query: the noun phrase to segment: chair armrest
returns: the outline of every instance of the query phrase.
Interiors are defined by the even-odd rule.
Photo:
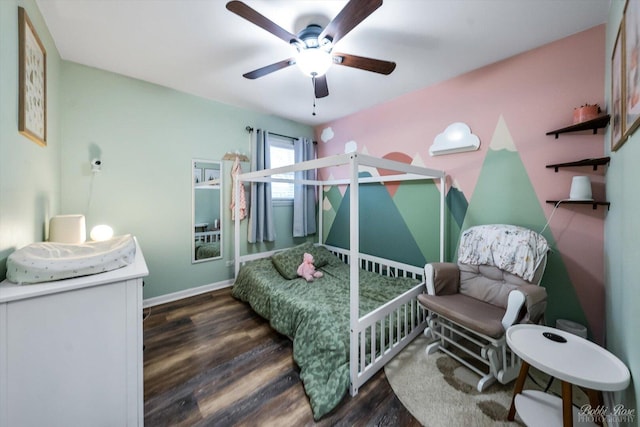
[[[524,293],[517,289],[513,289],[509,294],[508,297],[506,310],[501,322],[505,331],[511,326],[515,323],[518,318],[526,299],[526,297]]]
[[[546,309],[547,303],[547,293],[545,288],[540,286],[526,284],[528,285],[522,285],[518,288],[525,294],[526,298],[525,306],[526,312],[524,316],[520,321],[520,323],[530,323],[537,324],[542,318]]]
[[[459,293],[460,272],[456,263],[439,263],[430,263],[425,265],[425,282],[428,295],[446,295]]]
[[[538,323],[542,317],[546,308],[547,293],[545,288],[535,285],[527,285],[521,285],[516,289],[512,290],[509,294],[507,306],[505,314],[502,320],[502,324],[505,330],[518,321],[521,323]],[[524,313],[521,319],[519,318],[524,308]]]

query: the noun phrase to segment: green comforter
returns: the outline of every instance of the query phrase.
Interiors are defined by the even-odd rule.
[[[220,242],[205,243],[197,242],[195,248],[196,260],[205,259],[216,257],[220,256]]]
[[[301,278],[285,280],[274,267],[270,259],[261,259],[248,263],[241,268],[233,288],[233,294],[236,298],[248,302],[257,313],[269,320],[272,327],[279,332],[293,338],[293,356],[300,369],[300,374],[316,420],[330,411],[341,401],[349,386],[349,266],[336,258],[320,269],[325,276],[309,283]],[[373,310],[416,285],[417,281],[413,279],[384,277],[377,274],[360,270],[360,316]]]

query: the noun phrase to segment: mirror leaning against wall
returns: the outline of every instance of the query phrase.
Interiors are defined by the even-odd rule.
[[[221,162],[199,159],[192,159],[192,263],[198,263],[222,258],[222,235],[221,231],[222,219],[222,185]]]

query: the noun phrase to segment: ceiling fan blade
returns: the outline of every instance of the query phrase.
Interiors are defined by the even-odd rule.
[[[326,75],[322,75],[324,76],[317,77],[313,79],[315,95],[316,98],[321,98],[325,97],[329,95],[328,87],[326,77]]]
[[[383,0],[350,0],[347,4],[331,22],[327,26],[317,39],[321,40],[325,38],[330,38],[334,45],[343,37],[378,8],[382,5]]]
[[[341,53],[334,53],[332,56],[335,64],[351,67],[373,72],[388,75],[394,71],[396,67],[396,63],[394,62],[364,57]]]
[[[290,59],[283,60],[252,71],[247,73],[243,74],[243,77],[250,79],[256,79],[289,66],[295,64],[295,58],[288,58]]]
[[[230,11],[269,32],[288,43],[292,40],[297,40],[297,36],[284,29],[244,3],[243,2],[234,0],[227,3],[226,8]]]

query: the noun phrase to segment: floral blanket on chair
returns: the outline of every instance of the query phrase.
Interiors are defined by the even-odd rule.
[[[472,265],[490,265],[509,272],[531,282],[538,267],[543,260],[549,248],[546,239],[538,233],[522,227],[511,225],[480,225],[468,229],[462,233],[458,257],[459,262]]]

